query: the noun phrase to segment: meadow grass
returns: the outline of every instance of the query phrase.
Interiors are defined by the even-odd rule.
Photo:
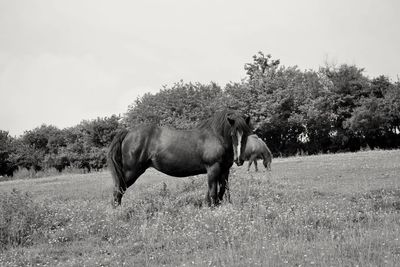
[[[230,178],[230,191],[232,203],[224,203],[215,209],[204,206],[207,179],[204,175],[187,178],[173,178],[149,169],[124,196],[122,206],[114,210],[111,206],[112,179],[107,171],[93,174],[65,175],[28,180],[0,182],[0,266],[198,266],[396,266],[400,260],[400,150],[392,151],[377,151],[274,159],[271,172],[246,172],[247,167],[233,167]]]

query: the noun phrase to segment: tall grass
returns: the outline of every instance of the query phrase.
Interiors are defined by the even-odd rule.
[[[9,193],[4,193],[0,194],[0,251],[11,247],[24,246],[30,245],[39,238],[40,231],[45,230],[44,223],[48,214],[45,206],[34,202],[28,193],[22,193],[15,189]]]
[[[120,209],[113,211],[90,201],[70,201],[66,203],[48,203],[44,205],[33,202],[29,196],[15,191],[2,198],[0,207],[2,216],[1,233],[2,249],[9,249],[0,259],[0,263],[18,263],[7,253],[16,248],[24,254],[33,244],[59,248],[64,255],[72,254],[74,261],[84,264],[112,264],[164,265],[173,266],[185,264],[221,266],[270,265],[381,265],[385,264],[394,265],[399,260],[400,204],[400,189],[379,190],[351,196],[324,196],[314,191],[299,191],[294,188],[283,188],[277,183],[262,179],[250,178],[246,180],[235,178],[231,185],[233,205],[226,203],[216,208],[203,207],[204,179],[198,178],[187,183],[175,192],[171,192],[162,184],[149,189],[143,198],[137,201],[129,201]],[[50,263],[56,253],[50,250],[44,255]],[[104,252],[92,250],[91,245],[101,248]],[[63,263],[73,265],[69,258]],[[84,248],[81,256],[77,251]],[[87,257],[94,252],[94,258]],[[28,264],[33,259],[26,259]]]
[[[325,191],[317,182],[303,186],[286,180],[288,173],[269,174],[265,173],[246,173],[240,170],[232,173],[230,186],[232,204],[224,202],[220,207],[210,208],[204,206],[206,184],[204,176],[189,178],[175,188],[170,188],[162,182],[143,186],[134,194],[126,194],[121,207],[115,210],[111,209],[108,196],[101,196],[92,199],[75,197],[68,199],[49,196],[47,200],[36,201],[34,197],[15,191],[0,198],[0,222],[2,249],[0,256],[0,265],[11,265],[122,266],[190,266],[357,266],[396,266],[400,259],[400,187],[380,187],[352,192]]]
[[[64,169],[60,173],[57,169],[53,168],[48,168],[38,171],[36,171],[32,169],[23,168],[19,168],[14,172],[13,177],[2,177],[0,181],[13,180],[27,179],[38,178],[48,177],[61,175],[62,173],[63,175],[70,174],[82,174],[87,173],[87,170],[74,167],[68,167]]]

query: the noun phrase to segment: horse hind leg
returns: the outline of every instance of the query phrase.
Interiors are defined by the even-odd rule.
[[[249,173],[251,165],[252,164],[252,160],[250,159],[248,163],[248,167],[247,170]]]
[[[124,171],[124,179],[120,183],[115,185],[113,195],[113,206],[115,207],[121,205],[121,200],[125,192],[130,186],[134,184],[141,174],[143,174],[146,169],[144,168],[130,168]]]
[[[257,161],[255,158],[254,163],[255,167],[255,171],[258,172],[258,168]]]
[[[119,172],[118,174],[115,173],[113,174],[114,182],[113,197],[111,203],[113,208],[115,208],[120,205],[121,205],[121,201],[122,197],[125,192],[127,188],[126,180],[124,175],[123,172]]]
[[[266,165],[266,169],[269,171],[271,171],[271,161],[268,161]]]
[[[255,155],[252,155],[249,159],[248,171],[250,171],[250,167],[253,162],[254,162],[255,168],[257,172],[257,160]]]
[[[267,171],[271,171],[271,160],[267,158],[263,160],[263,164],[265,168]]]

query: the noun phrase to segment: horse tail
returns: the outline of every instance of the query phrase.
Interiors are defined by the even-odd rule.
[[[121,190],[119,188],[123,187],[124,192],[126,189],[126,183],[124,175],[122,168],[122,149],[121,151],[122,142],[128,133],[128,130],[124,129],[120,131],[119,131],[114,138],[109,148],[108,157],[108,164],[111,171],[115,186],[118,187],[117,190]]]
[[[271,157],[273,157],[271,152],[267,145],[265,143],[266,153],[267,157],[271,159],[273,158]]]

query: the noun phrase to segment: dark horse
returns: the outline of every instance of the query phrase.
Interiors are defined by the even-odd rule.
[[[248,166],[248,171],[250,170],[250,166],[254,161],[255,169],[257,172],[258,170],[257,163],[257,159],[262,159],[264,167],[268,170],[272,170],[271,169],[272,154],[267,146],[264,141],[257,136],[258,135],[253,134],[253,135],[248,136],[247,140],[246,147],[244,154],[244,158],[249,161]]]
[[[116,135],[109,148],[109,163],[114,180],[113,207],[121,205],[121,199],[124,193],[138,178],[147,168],[152,167],[165,174],[177,177],[184,177],[207,173],[208,177],[208,191],[205,199],[209,205],[218,205],[223,198],[228,182],[229,171],[234,162],[240,166],[244,161],[243,155],[248,136],[251,132],[249,124],[251,118],[244,118],[237,112],[225,110],[225,111],[216,112],[214,116],[200,123],[197,128],[190,130],[176,130],[155,125],[140,125],[129,131],[123,130]]]

